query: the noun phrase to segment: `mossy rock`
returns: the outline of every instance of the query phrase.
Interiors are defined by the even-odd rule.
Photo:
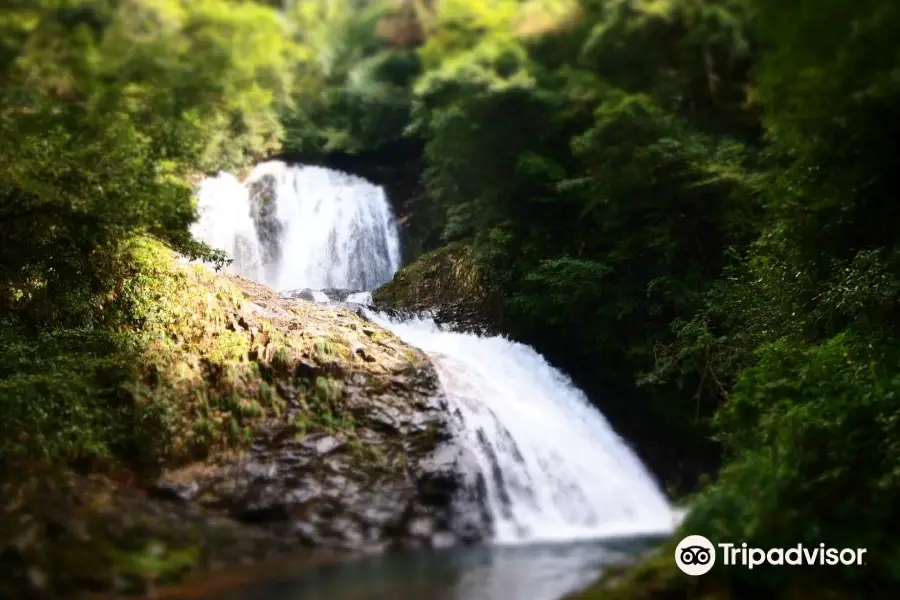
[[[384,303],[396,309],[415,309],[430,308],[469,297],[474,300],[481,300],[485,292],[476,269],[471,258],[472,251],[470,246],[459,241],[424,254],[416,260],[400,269],[391,281],[374,292],[373,297],[376,303]]]
[[[435,322],[447,326],[453,330],[485,334],[496,334],[499,329],[499,304],[495,293],[479,272],[474,259],[472,247],[464,242],[455,242],[425,254],[398,271],[392,280],[373,293],[373,301],[378,309],[389,313],[428,312],[433,315]]]

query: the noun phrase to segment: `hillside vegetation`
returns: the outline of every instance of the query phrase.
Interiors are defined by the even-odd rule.
[[[891,33],[900,22],[895,2],[587,1],[563,9],[562,3],[545,3],[541,27],[532,33],[519,4],[443,2],[431,14],[439,26],[417,50],[423,68],[413,88],[408,135],[421,136],[427,144],[425,180],[432,201],[444,205],[443,240],[471,245],[472,275],[487,283],[502,300],[498,315],[505,330],[542,351],[590,391],[619,428],[676,489],[693,489],[694,476],[706,471],[683,532],[765,548],[797,545],[869,548],[866,568],[716,570],[703,584],[687,584],[670,561],[655,562],[672,576],[636,578],[621,597],[637,597],[635,582],[650,581],[648,597],[726,596],[729,589],[762,596],[828,587],[833,594],[857,595],[866,580],[886,594],[897,585],[896,559],[899,548],[890,533],[899,516],[897,111],[900,47]],[[405,283],[415,272],[431,272],[412,265],[391,284],[416,297],[416,284]]]

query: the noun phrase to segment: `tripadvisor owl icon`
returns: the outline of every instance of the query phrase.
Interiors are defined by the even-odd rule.
[[[675,558],[676,564],[681,571],[692,576],[697,576],[705,574],[714,566],[716,557],[714,545],[706,538],[698,535],[691,535],[681,540],[675,551]]]

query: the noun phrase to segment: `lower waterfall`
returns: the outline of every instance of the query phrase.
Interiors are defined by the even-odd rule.
[[[431,356],[455,416],[457,442],[474,451],[485,483],[496,543],[554,542],[642,535],[665,535],[673,531],[678,517],[641,461],[567,377],[547,363],[533,348],[501,338],[444,331],[425,316],[400,321],[365,308],[367,316]],[[396,223],[383,190],[363,180],[319,167],[290,167],[281,163],[264,163],[256,168],[244,185],[228,173],[206,180],[199,190],[201,219],[193,229],[198,238],[233,255],[232,272],[271,286],[285,294],[318,302],[352,302],[368,306],[373,290],[390,279],[399,267],[399,237]],[[334,287],[346,290],[336,298]]]
[[[458,441],[474,451],[486,480],[487,496],[494,527],[494,540],[498,543],[550,542],[671,533],[677,519],[660,489],[641,462],[572,382],[530,347],[499,337],[487,337],[441,330],[429,317],[398,321],[370,312],[370,318],[398,335],[404,341],[425,351],[432,358],[456,418]]]

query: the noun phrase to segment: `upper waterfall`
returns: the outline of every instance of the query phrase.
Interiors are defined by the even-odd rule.
[[[227,172],[204,180],[198,192],[198,210],[200,217],[192,231],[197,238],[228,253],[235,260],[230,268],[232,272],[282,290],[302,288],[324,289],[331,288],[370,291],[389,281],[400,265],[400,247],[397,223],[383,189],[359,177],[317,166],[291,166],[275,160],[257,165],[243,184]]]
[[[228,173],[221,173],[216,176],[204,179],[198,191],[198,211],[201,218],[192,226],[192,232],[195,237],[215,248],[225,251],[232,260],[229,271],[255,281],[269,282],[264,273],[260,246],[254,222],[251,216],[248,191],[235,176]]]

